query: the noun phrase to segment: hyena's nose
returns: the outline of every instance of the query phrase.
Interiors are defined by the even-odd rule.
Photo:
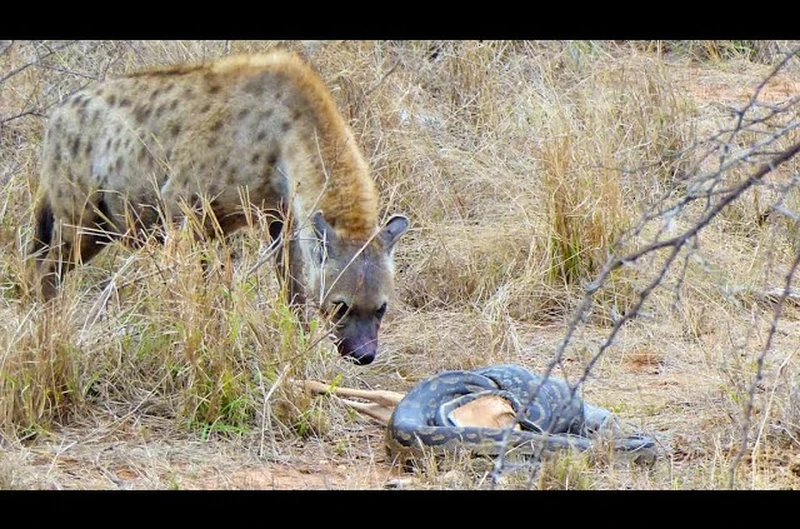
[[[371,364],[375,359],[377,348],[376,344],[373,342],[354,347],[349,341],[345,339],[338,344],[338,350],[341,355],[348,360],[360,366]]]
[[[354,354],[344,357],[353,362],[357,365],[362,366],[370,364],[374,361],[375,355],[373,354],[364,354],[359,356]]]

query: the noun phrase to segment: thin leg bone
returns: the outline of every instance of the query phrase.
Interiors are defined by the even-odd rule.
[[[352,397],[365,399],[385,407],[394,408],[402,399],[405,395],[397,392],[382,390],[363,390],[341,387],[334,387],[317,381],[309,380],[296,381],[314,394],[331,394],[342,397]]]
[[[337,397],[341,402],[361,413],[373,418],[385,425],[388,424],[394,409],[393,407],[387,407],[377,403],[365,403]]]

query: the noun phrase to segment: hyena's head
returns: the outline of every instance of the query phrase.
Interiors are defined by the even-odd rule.
[[[397,242],[409,227],[409,221],[405,216],[396,215],[389,219],[370,241],[351,241],[339,236],[318,211],[312,218],[315,235],[319,242],[315,245],[313,270],[309,275],[309,287],[320,302],[320,310],[331,319],[335,326],[333,332],[339,353],[359,365],[368,365],[374,360],[378,345],[378,331],[392,296],[394,271],[393,254]]]

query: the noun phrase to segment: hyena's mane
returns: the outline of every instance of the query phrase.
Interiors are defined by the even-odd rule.
[[[372,236],[377,226],[378,216],[378,194],[367,164],[352,131],[340,113],[329,90],[318,74],[295,53],[279,51],[267,54],[232,56],[212,64],[210,72],[220,75],[241,75],[246,89],[260,97],[267,97],[265,72],[273,79],[278,74],[284,88],[291,93],[286,100],[291,108],[292,128],[288,130],[285,155],[294,159],[294,170],[288,175],[289,179],[297,179],[293,191],[305,207],[304,214],[311,215],[316,210],[321,210],[325,218],[341,237],[352,240],[365,240]]]

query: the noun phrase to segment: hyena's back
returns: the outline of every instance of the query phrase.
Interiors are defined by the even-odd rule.
[[[337,170],[336,166],[318,170],[319,160],[341,165],[338,182],[329,182],[328,216],[335,219],[338,208],[342,227],[367,232],[376,224],[378,196],[350,133],[317,76],[294,55],[280,52],[267,55],[234,57],[206,65],[157,69],[112,80],[74,95],[51,115],[45,139],[41,181],[54,216],[71,224],[124,232],[134,219],[140,228],[160,221],[159,204],[172,215],[180,214],[180,202],[196,206],[202,196],[209,199],[224,231],[231,231],[243,224],[241,188],[246,189],[251,203],[273,209],[294,190],[298,202],[311,204],[318,197],[325,173]],[[292,174],[298,187],[287,181],[286,174]],[[74,238],[64,230],[65,243]]]

